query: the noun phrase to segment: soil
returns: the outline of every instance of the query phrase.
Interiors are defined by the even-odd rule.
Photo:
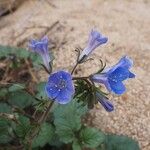
[[[106,62],[108,66],[116,63],[122,56],[127,55],[132,58],[134,62],[134,66],[132,70],[136,75],[136,78],[126,82],[127,92],[121,96],[112,95],[110,98],[115,106],[115,111],[111,113],[107,113],[99,104],[95,109],[91,111],[93,124],[104,131],[118,134],[122,134],[130,136],[138,140],[142,150],[150,150],[150,79],[150,27],[149,29],[150,21],[150,1],[146,0],[126,0],[122,1],[118,0],[114,0],[110,1],[106,0],[97,0],[93,1],[81,0],[66,0],[62,1],[58,0],[46,0],[44,1],[40,0],[36,1],[30,0],[26,0],[16,7],[16,9],[9,14],[9,9],[7,15],[2,15],[0,19],[0,44],[5,45],[9,45],[21,47],[27,47],[28,40],[32,38],[39,38],[47,34],[51,42],[50,47],[54,53],[55,57],[54,66],[54,70],[63,69],[71,70],[71,69],[75,63],[76,57],[75,47],[84,47],[86,43],[89,33],[92,28],[95,28],[100,31],[109,38],[109,43],[97,49],[92,56],[94,60],[78,67],[76,74],[81,75],[86,75],[95,72],[99,67],[99,57]],[[41,71],[38,73],[42,80],[47,79],[47,76]]]

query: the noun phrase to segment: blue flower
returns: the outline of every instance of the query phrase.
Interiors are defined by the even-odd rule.
[[[110,112],[114,110],[114,106],[113,105],[108,99],[109,98],[105,98],[107,97],[101,95],[100,93],[96,92],[96,98],[101,104],[105,109],[106,111]]]
[[[65,104],[69,102],[72,98],[73,94],[74,96],[74,92],[75,92],[73,83],[71,74],[67,72],[63,71],[59,71],[55,73],[54,73],[49,76],[48,81],[46,85],[46,92],[49,98],[56,101],[61,104]]]
[[[110,68],[104,69],[104,71],[100,73],[92,75],[90,78],[93,82],[101,83],[105,85],[108,90],[108,91],[112,92],[110,91],[114,92],[114,93],[119,95],[124,93],[126,89],[123,83],[122,82],[127,79],[129,78],[133,78],[136,76],[128,70],[132,67],[133,63],[131,59],[130,59],[126,56],[122,58],[121,58],[119,62],[115,65]]]
[[[29,46],[32,50],[32,51],[37,53],[42,57],[45,67],[49,70],[50,69],[50,65],[49,64],[51,60],[50,59],[49,53],[48,50],[48,37],[46,36],[44,37],[40,40],[34,40],[34,39],[29,42]]]
[[[86,47],[84,49],[79,57],[79,58],[78,62],[81,63],[85,60],[86,60],[87,57],[91,54],[93,50],[97,48],[99,46],[107,42],[108,40],[108,38],[103,36],[98,32],[94,30],[92,30],[89,36],[88,42]]]

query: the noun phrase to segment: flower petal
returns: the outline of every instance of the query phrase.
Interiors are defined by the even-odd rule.
[[[120,67],[119,67],[116,69],[111,73],[110,74],[109,72],[108,79],[115,82],[119,82],[124,80],[128,78],[129,77],[129,73],[128,69]]]
[[[134,74],[129,71],[129,78],[135,78],[135,74]]]
[[[36,40],[32,39],[29,43],[29,46],[33,51],[38,53],[41,54],[45,52],[48,52],[48,37],[44,36],[46,37],[44,37],[40,40]]]
[[[54,87],[47,85],[46,84],[45,90],[46,88],[46,92],[48,96],[50,99],[54,99],[58,96],[59,92],[57,88],[58,87],[52,86]]]
[[[103,85],[106,81],[107,83],[107,74],[95,74],[91,76],[90,79],[94,82],[99,83],[103,83]]]
[[[72,79],[72,78],[71,74],[65,71],[61,71],[60,73],[60,77],[61,75],[63,79],[67,81],[73,80]]]
[[[104,70],[104,72],[109,72],[110,73],[117,69],[118,67],[127,68],[125,69],[130,69],[132,67],[133,63],[133,61],[127,56],[125,56],[121,58],[117,64],[111,67]]]
[[[118,63],[119,64],[123,67],[130,69],[128,68],[132,67],[133,63],[132,59],[131,59],[127,56],[123,56],[125,57],[122,57]]]
[[[97,99],[105,109],[106,111],[110,112],[114,110],[114,107],[112,103],[108,100],[109,99],[105,97],[99,93],[96,93],[96,97]]]
[[[99,46],[107,42],[108,40],[108,38],[107,37],[103,37],[100,33],[95,30],[92,30],[90,33],[87,45],[86,46],[82,52],[79,57],[78,63],[80,63],[84,62],[87,58],[92,52],[92,51],[98,47]]]
[[[74,93],[75,93],[75,89],[72,81],[71,82],[67,81],[67,84],[66,89],[71,92]]]
[[[65,90],[61,90],[57,96],[56,99],[57,102],[61,104],[65,104],[71,101],[73,93],[72,95],[72,92],[71,92],[66,89]]]
[[[48,46],[48,37],[46,36],[41,39],[39,40],[34,40],[34,39],[29,42],[29,46],[32,50],[34,52],[39,53],[37,54],[41,55],[42,58],[45,66],[47,69],[48,71],[50,69],[50,65],[49,64],[51,60],[50,55],[49,57]]]
[[[48,79],[48,83],[51,84],[55,85],[53,84],[57,85],[59,82],[58,74],[56,73],[54,73],[50,75]]]
[[[117,83],[110,80],[109,82],[111,89],[114,93],[119,95],[123,94],[126,90],[126,89],[123,83],[121,82],[117,82]]]
[[[108,84],[108,79],[107,74],[101,74],[103,73],[99,74],[96,74],[90,77],[90,80],[93,82],[100,83],[104,84],[108,91],[111,92],[112,91],[109,83]]]
[[[98,44],[102,45],[100,44],[105,44],[108,40],[108,38],[106,37],[102,37],[96,40],[101,43]]]
[[[103,107],[104,107],[106,111],[110,112],[114,110],[114,107],[111,102],[105,99],[106,100],[102,99],[104,100],[99,100],[99,101]]]
[[[50,75],[46,86],[46,91],[49,98],[54,99],[56,99],[54,100],[61,104],[65,104],[67,103],[71,100],[74,93],[75,92],[73,83],[71,74],[67,72],[63,71],[59,71]]]

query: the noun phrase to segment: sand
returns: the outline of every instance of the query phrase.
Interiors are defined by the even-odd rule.
[[[93,116],[92,120],[94,125],[104,131],[131,136],[139,141],[142,150],[150,150],[150,73],[150,2],[145,0],[121,0],[114,0],[110,1],[106,0],[96,0],[92,1],[84,0],[59,0],[31,1],[26,0],[23,4],[21,4],[15,12],[4,17],[0,17],[0,44],[17,46],[22,47],[27,47],[28,40],[34,37],[36,38],[41,37],[46,33],[50,39],[51,44],[50,47],[56,47],[52,49],[55,55],[54,70],[63,69],[71,70],[71,69],[75,62],[76,58],[76,54],[74,51],[75,47],[81,46],[83,49],[85,45],[91,28],[95,28],[100,31],[109,38],[108,44],[97,48],[92,56],[94,60],[79,66],[76,72],[79,75],[87,75],[96,71],[100,67],[99,58],[100,58],[107,62],[108,67],[114,64],[123,56],[127,55],[133,59],[134,63],[132,71],[136,74],[136,78],[125,82],[127,89],[126,93],[121,96],[112,95],[110,98],[114,104],[115,108],[114,112],[110,113],[106,112],[99,104],[92,112]],[[42,79],[42,80],[46,79],[46,75],[42,72],[38,72]],[[59,21],[50,31],[49,27],[57,21]]]

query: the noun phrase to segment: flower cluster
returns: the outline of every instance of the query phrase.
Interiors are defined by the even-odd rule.
[[[61,104],[65,104],[71,101],[75,93],[75,91],[73,79],[72,75],[74,71],[78,64],[85,62],[90,54],[99,46],[106,43],[109,39],[107,37],[103,36],[98,32],[96,30],[92,30],[89,35],[88,43],[79,56],[76,64],[74,68],[73,69],[72,73],[65,71],[60,70],[60,71],[53,73],[50,74],[46,85],[45,88],[48,98]],[[102,69],[103,71],[93,74],[88,77],[83,77],[77,78],[81,80],[83,79],[89,82],[92,87],[96,87],[93,93],[95,93],[96,100],[101,103],[101,104],[105,109],[106,111],[110,112],[114,110],[114,106],[113,105],[108,99],[105,94],[101,94],[104,92],[100,92],[101,89],[97,90],[95,83],[103,84],[109,92],[112,92],[118,95],[122,94],[124,93],[126,89],[124,83],[123,85],[123,81],[129,78],[134,78],[135,76],[134,74],[130,72],[130,68],[131,68],[133,64],[132,60],[129,57],[125,56],[121,58],[117,64],[109,68],[106,68]],[[29,46],[32,50],[33,51],[37,53],[42,57],[45,66],[49,71],[51,61],[48,50],[48,39],[49,38],[45,37],[40,40],[31,40],[29,44]]]

